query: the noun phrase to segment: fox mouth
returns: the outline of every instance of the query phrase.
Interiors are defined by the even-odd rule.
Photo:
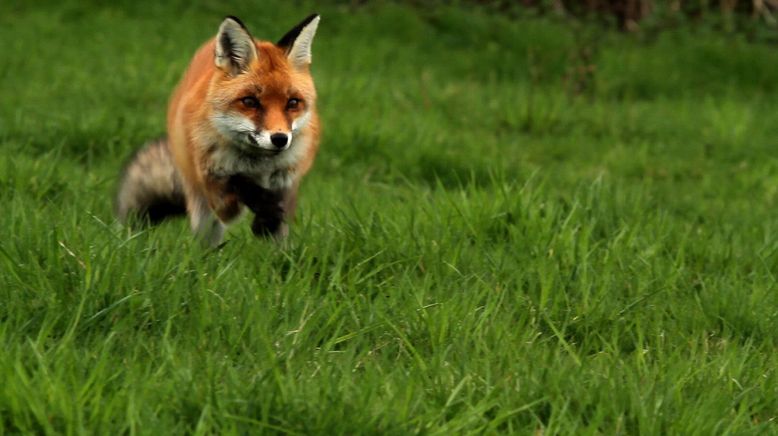
[[[262,157],[275,156],[280,154],[289,148],[289,144],[285,147],[281,148],[271,148],[263,147],[259,142],[255,135],[249,133],[245,135],[246,140],[244,141],[250,146],[243,149],[250,154],[254,155],[258,157]]]
[[[239,158],[244,160],[247,162],[252,162],[256,163],[273,159],[280,153],[269,150],[263,149],[253,145],[249,146],[233,147],[234,152]]]

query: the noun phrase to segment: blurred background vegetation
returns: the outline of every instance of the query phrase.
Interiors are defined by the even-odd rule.
[[[707,23],[728,31],[738,29],[755,31],[762,24],[774,29],[778,21],[776,14],[778,7],[778,0],[553,0],[474,0],[475,3],[498,9],[505,12],[522,8],[569,17],[592,17],[609,22],[626,31],[653,30],[669,27],[675,27],[684,23]]]

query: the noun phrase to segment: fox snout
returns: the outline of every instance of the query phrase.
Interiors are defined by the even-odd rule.
[[[292,139],[292,133],[278,132],[272,132],[265,130],[250,134],[249,137],[252,143],[259,148],[270,151],[279,152],[286,150],[290,147]]]

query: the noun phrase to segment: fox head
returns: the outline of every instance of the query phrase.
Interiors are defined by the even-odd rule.
[[[308,17],[292,29],[276,43],[255,40],[240,20],[234,17],[227,17],[220,26],[215,40],[214,60],[217,70],[211,81],[208,93],[208,100],[211,106],[211,120],[221,135],[234,145],[248,151],[269,154],[279,153],[292,147],[295,139],[299,137],[315,109],[316,93],[309,69],[311,61],[311,46],[320,18],[316,13]]]

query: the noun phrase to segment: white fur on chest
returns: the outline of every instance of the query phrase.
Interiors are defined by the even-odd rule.
[[[239,145],[231,144],[224,144],[216,147],[211,154],[209,172],[218,176],[228,176],[240,173],[248,176],[264,188],[274,190],[283,190],[291,187],[296,178],[296,167],[307,152],[311,142],[303,135],[299,135],[294,138],[290,147],[277,155],[258,158],[251,157],[240,150]]]

